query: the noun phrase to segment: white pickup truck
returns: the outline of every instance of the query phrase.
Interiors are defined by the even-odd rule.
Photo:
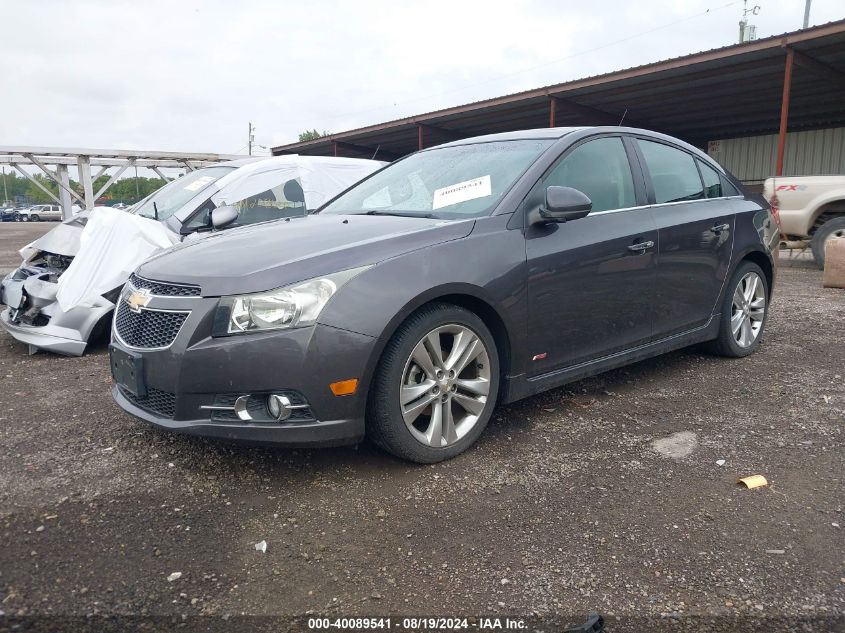
[[[824,267],[825,244],[830,239],[845,238],[845,175],[840,176],[805,176],[768,178],[764,184],[764,196],[771,204],[781,227],[781,232],[788,248],[804,248],[809,244],[815,261],[820,268]]]

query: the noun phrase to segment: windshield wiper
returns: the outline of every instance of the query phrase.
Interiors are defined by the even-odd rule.
[[[389,216],[406,217],[419,218],[436,219],[439,217],[431,213],[422,213],[398,212],[374,210],[363,212],[357,215],[384,216]]]
[[[159,220],[157,205],[155,201],[153,201],[153,205],[154,211],[155,220]]]

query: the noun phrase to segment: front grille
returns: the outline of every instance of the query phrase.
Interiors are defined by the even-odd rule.
[[[139,407],[167,418],[174,418],[176,398],[175,394],[149,387],[147,389],[147,395],[143,397],[136,396],[119,385],[120,393],[128,400]]]
[[[129,346],[142,349],[165,348],[171,345],[175,339],[188,314],[187,312],[174,312],[142,309],[139,313],[132,311],[122,298],[117,308],[115,320],[115,329],[121,340]]]
[[[133,273],[129,279],[129,284],[135,288],[140,290],[147,289],[152,295],[165,296],[200,296],[201,290],[199,286],[185,285],[181,285],[151,281],[137,276]]]

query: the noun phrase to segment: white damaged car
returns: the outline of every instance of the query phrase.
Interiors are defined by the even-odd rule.
[[[187,239],[195,239],[211,231],[307,214],[385,165],[373,160],[288,155],[264,159],[244,159],[196,170],[172,181],[127,211],[99,207],[67,220],[21,250],[23,263],[0,283],[0,302],[7,306],[0,314],[0,324],[15,338],[28,346],[30,354],[43,349],[65,355],[82,356],[89,342],[97,339],[110,325],[111,315],[122,287],[136,268],[151,255]],[[155,284],[135,277],[131,281],[136,288],[155,292]]]

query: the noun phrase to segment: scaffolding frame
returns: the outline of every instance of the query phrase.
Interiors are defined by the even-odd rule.
[[[10,146],[0,145],[0,165],[9,165],[32,182],[50,198],[60,205],[64,219],[72,217],[72,207],[75,201],[86,210],[92,209],[96,200],[103,196],[112,184],[129,168],[148,168],[166,181],[172,180],[160,170],[177,168],[190,171],[222,162],[246,158],[241,155],[155,151],[47,147],[33,146]],[[24,167],[33,167],[58,186],[59,195],[57,196]],[[72,166],[77,168],[81,193],[71,188],[68,168]],[[96,192],[93,188],[93,183],[102,176],[107,174],[113,170],[108,179]]]

